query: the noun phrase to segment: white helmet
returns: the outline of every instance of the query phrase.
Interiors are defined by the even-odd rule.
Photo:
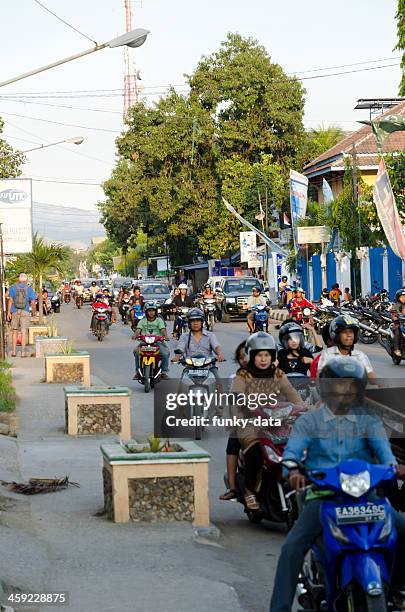
[[[180,290],[184,289],[188,290],[188,288],[187,284],[183,283],[182,283],[178,285],[178,289]]]

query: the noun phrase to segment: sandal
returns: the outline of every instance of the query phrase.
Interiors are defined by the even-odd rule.
[[[232,489],[228,489],[225,493],[219,496],[219,499],[222,500],[228,501],[236,499],[237,495],[236,490]]]
[[[247,509],[253,511],[258,510],[261,508],[260,507],[259,503],[258,503],[255,495],[248,495],[246,496],[245,497],[245,502]]]

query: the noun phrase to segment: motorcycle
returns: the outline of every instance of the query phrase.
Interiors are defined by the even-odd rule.
[[[216,358],[208,357],[201,354],[197,354],[190,357],[183,357],[179,362],[184,368],[180,380],[180,387],[186,377],[192,382],[191,390],[192,394],[197,398],[205,397],[210,390],[208,385],[204,384],[212,373],[215,377]],[[204,427],[200,418],[208,416],[207,409],[203,406],[199,400],[189,405],[189,417],[196,417],[196,422],[194,434],[196,440],[201,440]],[[176,349],[174,354],[182,354],[180,350]]]
[[[64,301],[67,305],[68,302],[69,304],[71,300],[71,291],[65,289],[64,294]]]
[[[208,331],[214,331],[214,329],[216,318],[216,300],[213,298],[204,298],[202,304],[205,317],[205,321],[206,325]]]
[[[387,352],[390,356],[392,360],[394,365],[400,365],[401,361],[405,359],[405,317],[400,317],[399,322],[400,326],[399,330],[400,334],[400,349],[402,354],[401,357],[394,354],[394,331],[391,325],[387,328],[381,327],[378,330],[378,340],[380,344]]]
[[[59,313],[61,308],[61,304],[60,295],[57,291],[51,298],[51,308],[54,313]]]
[[[120,306],[120,312],[123,324],[128,326],[128,324],[130,316],[131,305],[129,297],[128,299],[123,299]]]
[[[325,498],[321,507],[320,518],[323,529],[322,541],[318,539],[307,556],[297,587],[298,601],[303,610],[321,611],[325,610],[365,612],[382,612],[388,610],[386,595],[389,589],[389,578],[395,556],[397,538],[390,503],[386,498],[374,498],[372,491],[393,481],[396,476],[395,469],[391,466],[369,464],[363,460],[349,459],[335,467],[318,470],[308,470],[289,460],[282,462],[287,469],[300,468],[317,490],[335,492],[335,497],[329,501]]]
[[[292,427],[297,418],[308,409],[307,408],[279,403],[276,408],[262,408],[252,411],[252,418],[260,417],[265,420],[271,417],[281,421],[281,425],[265,428],[259,438],[263,457],[263,462],[260,491],[255,495],[260,506],[260,510],[249,510],[245,503],[245,471],[244,454],[240,450],[236,476],[236,485],[237,501],[243,505],[245,513],[251,523],[258,524],[264,519],[272,522],[285,523],[288,528],[292,527],[298,515],[298,509],[296,504],[295,493],[290,490],[287,482],[283,477],[281,460]],[[229,483],[225,474],[225,484],[229,489]]]
[[[151,388],[154,388],[156,383],[160,380],[161,374],[161,365],[160,348],[157,342],[162,342],[166,339],[160,336],[152,335],[147,335],[145,336],[140,336],[139,357],[138,382],[144,386],[145,393],[149,392]]]
[[[259,304],[253,307],[254,320],[253,318],[254,324],[254,332],[264,331],[268,332],[268,310],[266,306],[262,304]]]
[[[76,293],[75,299],[75,303],[78,309],[81,309],[84,303],[84,298],[83,293],[79,294]]]
[[[107,306],[103,307],[99,306],[101,307],[96,308],[93,315],[92,330],[98,341],[103,341],[104,337],[109,333],[109,329],[111,321],[110,316],[110,310]]]
[[[188,321],[187,316],[189,311],[189,307],[181,306],[178,310],[177,315],[176,313],[177,319],[177,327],[176,336],[177,340],[179,340],[182,334],[187,331],[188,327]]]

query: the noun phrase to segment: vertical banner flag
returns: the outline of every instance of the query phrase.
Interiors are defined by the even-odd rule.
[[[322,189],[324,202],[327,212],[327,216],[329,220],[332,216],[331,203],[333,202],[334,198],[332,190],[328,182],[323,178]],[[337,230],[333,228],[331,239],[327,249],[329,251],[333,250],[334,245],[337,235]]]
[[[260,257],[257,253],[257,237],[254,231],[247,232],[240,232],[240,250],[241,262],[247,262],[249,268],[262,267],[263,263]]]
[[[405,260],[405,240],[402,226],[389,178],[383,157],[380,162],[376,182],[373,191],[373,198],[376,206],[380,221],[386,236],[388,242],[395,254],[403,260]]]
[[[294,244],[296,248],[296,228],[297,222],[305,217],[306,213],[307,203],[308,181],[307,177],[293,170],[290,170],[290,196],[291,214],[292,228],[293,226]]]
[[[31,252],[33,247],[32,224],[32,183],[31,179],[21,179],[17,178],[0,180],[0,222],[2,225],[4,254],[9,255]]]

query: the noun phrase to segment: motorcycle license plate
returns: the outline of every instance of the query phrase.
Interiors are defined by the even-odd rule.
[[[207,377],[209,373],[208,369],[199,369],[195,370],[192,370],[190,373],[191,376],[196,376]]]
[[[337,507],[335,508],[336,524],[339,525],[352,524],[367,523],[371,523],[385,520],[386,515],[385,506],[382,504],[374,504],[370,503],[370,504]]]

